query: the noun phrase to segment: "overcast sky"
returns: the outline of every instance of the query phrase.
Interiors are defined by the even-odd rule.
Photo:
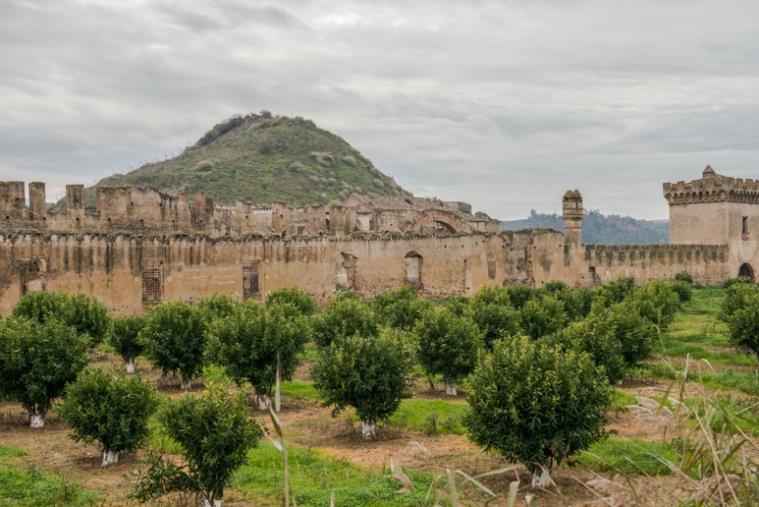
[[[707,163],[727,175],[759,178],[759,1],[687,0],[356,1],[150,0],[79,1],[65,0],[35,1],[0,0],[0,179],[46,180],[50,201],[70,182],[92,184],[100,178],[178,153],[216,123],[234,114],[270,110],[276,114],[306,117],[343,137],[414,194],[468,201],[492,215],[503,219],[525,217],[530,210],[559,211],[561,194],[569,187],[582,190],[586,207],[644,218],[665,218],[668,212],[661,194],[661,181],[697,178]]]

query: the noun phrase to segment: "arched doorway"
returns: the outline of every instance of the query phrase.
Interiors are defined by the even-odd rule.
[[[738,275],[740,277],[750,278],[753,282],[754,280],[754,271],[752,267],[749,263],[744,263],[740,266],[739,270]]]

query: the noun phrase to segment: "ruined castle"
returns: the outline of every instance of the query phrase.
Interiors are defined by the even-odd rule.
[[[582,245],[583,200],[579,191],[569,190],[563,197],[564,234],[551,230],[501,231],[499,222],[472,210],[464,203],[415,198],[351,196],[338,204],[295,209],[281,204],[261,208],[240,202],[232,206],[218,206],[203,194],[170,196],[149,188],[97,188],[97,207],[85,209],[83,185],[67,186],[65,203],[50,207],[46,201],[44,182],[28,184],[28,204],[24,182],[0,182],[0,313],[7,314],[23,293],[42,290],[80,292],[97,297],[119,313],[141,311],[145,306],[169,299],[196,300],[220,292],[240,299],[261,298],[268,292],[286,286],[298,286],[324,302],[342,288],[367,296],[407,283],[430,297],[471,293],[486,284],[540,284],[559,279],[573,286],[601,283],[631,275],[639,281],[672,277],[680,271],[689,271],[698,282],[712,285],[738,275],[754,277],[754,264],[759,261],[759,181],[720,176],[707,166],[701,178],[688,182],[664,183],[663,190],[670,209],[670,245]]]

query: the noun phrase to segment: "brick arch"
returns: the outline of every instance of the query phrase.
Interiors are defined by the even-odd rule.
[[[471,226],[464,220],[455,214],[450,212],[439,210],[426,210],[419,213],[409,225],[409,229],[414,232],[420,232],[425,229],[433,227],[437,227],[442,229],[449,233],[468,233],[472,232]]]

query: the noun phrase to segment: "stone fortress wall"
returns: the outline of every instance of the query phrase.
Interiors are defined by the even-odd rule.
[[[29,291],[46,290],[81,292],[95,296],[120,313],[141,311],[150,304],[169,299],[195,300],[220,292],[242,299],[261,298],[273,289],[298,285],[324,303],[343,287],[367,297],[405,283],[432,297],[472,293],[485,284],[543,283],[558,279],[575,286],[605,282],[629,275],[639,281],[671,277],[681,271],[689,271],[697,281],[714,284],[741,273],[753,277],[753,267],[759,259],[759,207],[754,199],[759,183],[719,176],[709,166],[700,180],[664,184],[664,193],[670,205],[672,244],[610,246],[581,244],[583,204],[579,191],[568,191],[563,198],[565,234],[549,230],[501,232],[499,223],[482,214],[473,214],[467,204],[415,198],[368,198],[355,195],[338,204],[297,209],[280,204],[260,208],[243,203],[219,207],[203,194],[171,196],[148,188],[98,188],[96,209],[85,209],[82,185],[67,186],[65,204],[48,207],[43,183],[29,183],[28,203],[23,182],[0,182],[0,313],[7,314],[20,296]]]

